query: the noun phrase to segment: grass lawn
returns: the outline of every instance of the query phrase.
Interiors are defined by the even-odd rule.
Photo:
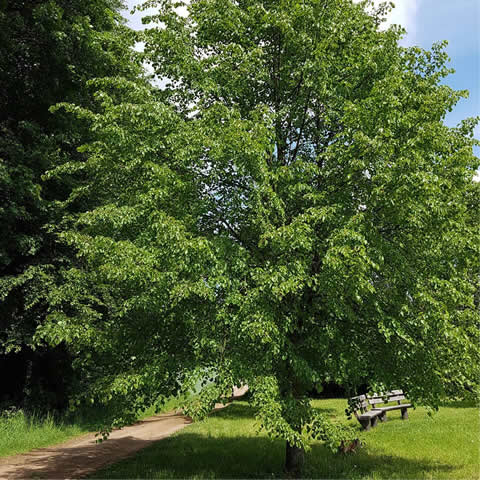
[[[480,478],[479,430],[480,422],[477,408],[472,404],[459,403],[446,405],[431,419],[424,408],[409,411],[409,420],[402,422],[399,411],[389,412],[387,422],[364,434],[365,445],[357,454],[343,455],[333,454],[319,442],[314,443],[307,455],[307,462],[304,476],[308,478],[387,479],[476,479]],[[237,402],[226,409],[215,413],[203,422],[197,423],[119,463],[97,473],[90,478],[273,478],[283,477],[284,446],[283,442],[268,439],[263,433],[257,434],[257,425],[252,415],[252,411],[246,402]],[[347,401],[340,399],[313,401],[314,406],[341,421],[347,422],[344,413]]]
[[[95,431],[101,417],[97,413],[94,417],[78,414],[73,417],[48,415],[26,414],[21,410],[8,414],[0,412],[0,457],[23,453],[34,449],[58,444],[80,435]],[[178,407],[179,403],[178,399],[171,399],[163,406],[162,411],[167,411]],[[139,414],[139,420],[154,414],[153,408]]]

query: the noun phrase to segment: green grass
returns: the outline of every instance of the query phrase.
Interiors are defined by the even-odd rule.
[[[97,411],[78,413],[73,416],[62,416],[50,414],[42,415],[35,413],[26,414],[21,410],[0,413],[0,458],[26,452],[38,448],[55,445],[84,434],[96,431],[96,427],[101,421],[101,413]],[[166,402],[160,411],[168,411],[179,407],[179,399],[173,398]],[[139,414],[138,419],[142,419],[155,414],[153,407]]]
[[[389,479],[478,479],[480,470],[478,433],[480,425],[478,411],[473,404],[454,404],[444,407],[431,419],[424,408],[409,411],[409,420],[402,422],[399,411],[389,412],[387,422],[364,434],[365,445],[357,454],[341,455],[332,453],[319,442],[315,442],[308,453],[304,477],[311,478]],[[210,416],[206,421],[197,423],[119,463],[97,473],[90,478],[270,478],[283,477],[284,443],[277,440],[270,440],[263,433],[257,434],[257,425],[252,416],[252,411],[245,402],[237,402],[229,407]],[[346,400],[314,400],[314,406],[338,420],[348,422],[343,412],[346,406]]]
[[[41,416],[36,414],[26,415],[22,410],[6,415],[0,416],[0,457],[21,453],[37,448],[47,446],[65,441],[73,437],[86,433],[88,430],[85,425],[73,422],[68,422],[62,419],[56,418],[52,415]]]

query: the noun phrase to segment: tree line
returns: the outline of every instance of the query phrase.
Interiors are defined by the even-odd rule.
[[[54,115],[48,109],[62,100],[85,106],[93,104],[92,90],[87,83],[96,77],[117,76],[134,79],[141,73],[140,63],[131,49],[134,41],[133,33],[124,25],[119,12],[121,2],[114,0],[88,2],[78,1],[8,1],[0,4],[0,210],[2,229],[0,236],[0,302],[3,382],[1,388],[3,402],[34,403],[37,408],[44,403],[49,407],[64,407],[68,390],[74,375],[71,369],[71,357],[63,345],[56,348],[37,345],[33,338],[36,328],[43,323],[48,310],[50,286],[58,280],[58,273],[73,262],[74,251],[58,242],[54,227],[60,224],[65,215],[85,208],[86,203],[65,202],[74,188],[82,183],[83,179],[69,178],[47,180],[44,176],[49,170],[68,161],[83,161],[83,156],[76,149],[91,137],[87,127],[60,114]]]

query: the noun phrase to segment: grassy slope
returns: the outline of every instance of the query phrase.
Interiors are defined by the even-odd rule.
[[[0,415],[0,457],[23,453],[34,449],[58,444],[75,437],[90,432],[94,431],[101,418],[88,418],[78,415],[73,418],[56,418],[52,415],[40,416],[35,414],[26,415],[21,410],[9,415]],[[162,410],[165,411],[171,410],[177,407],[179,403],[177,399],[172,399],[166,403]],[[139,419],[154,415],[153,407],[139,415]]]
[[[425,409],[409,410],[409,421],[401,421],[399,411],[389,413],[389,421],[364,435],[366,446],[356,455],[341,455],[333,454],[316,441],[308,453],[305,477],[316,478],[382,479],[404,478],[427,479],[479,479],[479,448],[478,441],[479,421],[478,410],[472,405],[457,405],[442,408],[432,419],[428,416]],[[272,478],[283,476],[284,444],[280,441],[272,441],[263,434],[257,435],[257,427],[250,408],[243,402],[239,402],[213,415],[205,422],[198,423],[142,451],[135,456],[96,474],[93,478]],[[334,399],[313,402],[317,408],[343,421],[344,417],[345,400]]]

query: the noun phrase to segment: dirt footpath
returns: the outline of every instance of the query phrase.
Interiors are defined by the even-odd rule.
[[[26,479],[30,478],[43,479],[73,479],[85,476],[99,469],[129,456],[157,441],[162,439],[187,426],[191,421],[180,413],[171,412],[152,417],[139,422],[134,425],[112,432],[108,440],[100,444],[95,443],[96,438],[94,434],[88,434],[71,440],[62,444],[34,450],[21,455],[0,458],[0,479]],[[241,396],[248,387],[235,390],[235,397]],[[217,404],[215,410],[223,408],[227,405]]]
[[[103,467],[127,457],[156,441],[166,437],[183,428],[190,423],[188,419],[182,415],[173,412],[152,417],[125,428],[112,432],[108,440],[100,444],[95,443],[96,438],[94,434],[88,434],[71,440],[62,444],[34,450],[27,453],[0,459],[0,478],[11,479],[38,478],[47,479],[70,479],[82,477]]]

